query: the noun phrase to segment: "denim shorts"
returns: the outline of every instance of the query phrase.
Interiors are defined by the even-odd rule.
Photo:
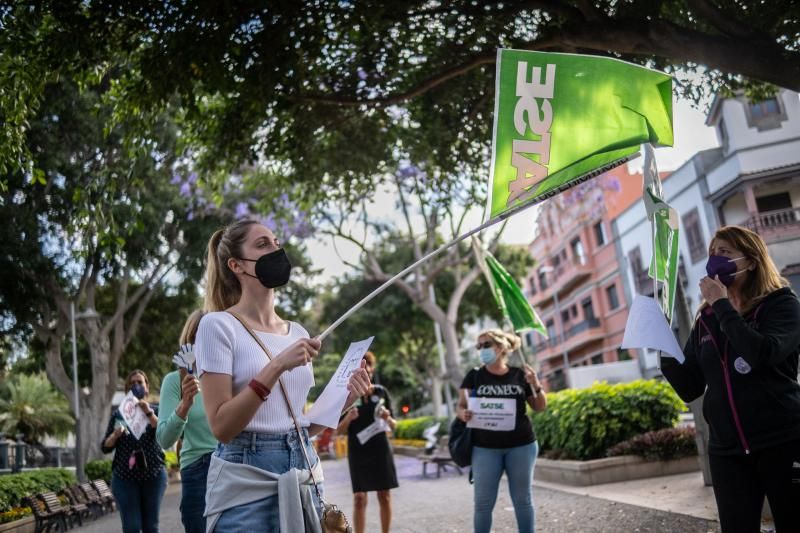
[[[273,434],[242,432],[228,444],[219,443],[215,455],[228,462],[253,466],[277,474],[282,474],[293,468],[301,470],[308,468],[301,447],[301,439],[293,428],[288,434]],[[229,533],[280,532],[279,519],[278,496],[274,495],[269,497],[224,511],[216,524],[215,531]],[[302,427],[302,441],[312,465],[316,465],[319,459],[311,443],[306,429]],[[320,503],[312,486],[312,496],[318,515],[321,515]],[[320,492],[323,493],[323,484],[319,483]]]

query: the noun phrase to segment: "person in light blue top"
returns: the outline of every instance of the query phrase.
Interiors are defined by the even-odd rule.
[[[209,427],[202,400],[199,382],[196,377],[192,351],[199,322],[204,313],[197,309],[187,319],[180,338],[181,350],[175,357],[180,369],[166,375],[163,379],[160,396],[160,408],[163,415],[160,419],[156,431],[156,438],[161,448],[168,449],[182,438],[179,454],[182,483],[182,496],[180,505],[181,519],[186,533],[204,533],[206,529],[206,521],[204,517],[205,505],[206,482],[211,454],[216,448],[217,442]]]

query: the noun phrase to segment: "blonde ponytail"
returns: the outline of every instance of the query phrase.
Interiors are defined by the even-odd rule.
[[[237,278],[228,267],[227,262],[231,257],[241,257],[241,247],[246,239],[250,226],[259,223],[253,220],[241,220],[215,232],[211,237],[208,244],[206,275],[206,291],[204,305],[204,311],[211,312],[224,310],[236,304],[241,297],[241,287]]]
[[[199,323],[204,314],[204,311],[199,309],[192,312],[186,320],[182,331],[180,335],[179,342],[181,345],[186,344],[194,344]]]

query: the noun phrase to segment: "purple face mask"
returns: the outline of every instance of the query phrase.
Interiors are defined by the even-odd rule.
[[[736,275],[747,270],[745,269],[737,271],[736,261],[740,259],[744,259],[744,256],[736,258],[729,258],[724,256],[712,255],[708,258],[706,269],[708,276],[713,279],[719,275],[719,281],[727,287],[732,285]]]

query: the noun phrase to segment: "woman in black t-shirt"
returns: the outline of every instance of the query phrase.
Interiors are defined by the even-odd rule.
[[[546,408],[547,400],[535,371],[528,364],[522,368],[510,367],[507,363],[508,355],[521,345],[520,337],[497,329],[482,332],[478,338],[478,348],[482,366],[468,372],[461,385],[457,416],[467,423],[473,418],[475,404],[484,412],[498,412],[486,424],[493,424],[494,428],[473,429],[472,471],[474,480],[474,532],[487,533],[491,530],[492,516],[500,480],[504,470],[508,478],[509,489],[520,533],[533,533],[535,520],[532,493],[533,470],[538,451],[538,446],[530,420],[526,414],[526,403],[539,412]],[[468,398],[474,398],[471,406]]]
[[[361,398],[343,417],[337,429],[339,433],[348,434],[348,460],[354,499],[354,521],[355,533],[364,533],[366,521],[367,493],[373,491],[377,492],[382,532],[387,533],[390,527],[392,514],[390,489],[397,488],[398,484],[392,450],[385,431],[396,428],[396,421],[391,415],[391,401],[387,389],[374,383],[369,393]],[[376,358],[372,352],[366,352],[364,358],[367,362],[365,367],[371,381],[375,372]]]

